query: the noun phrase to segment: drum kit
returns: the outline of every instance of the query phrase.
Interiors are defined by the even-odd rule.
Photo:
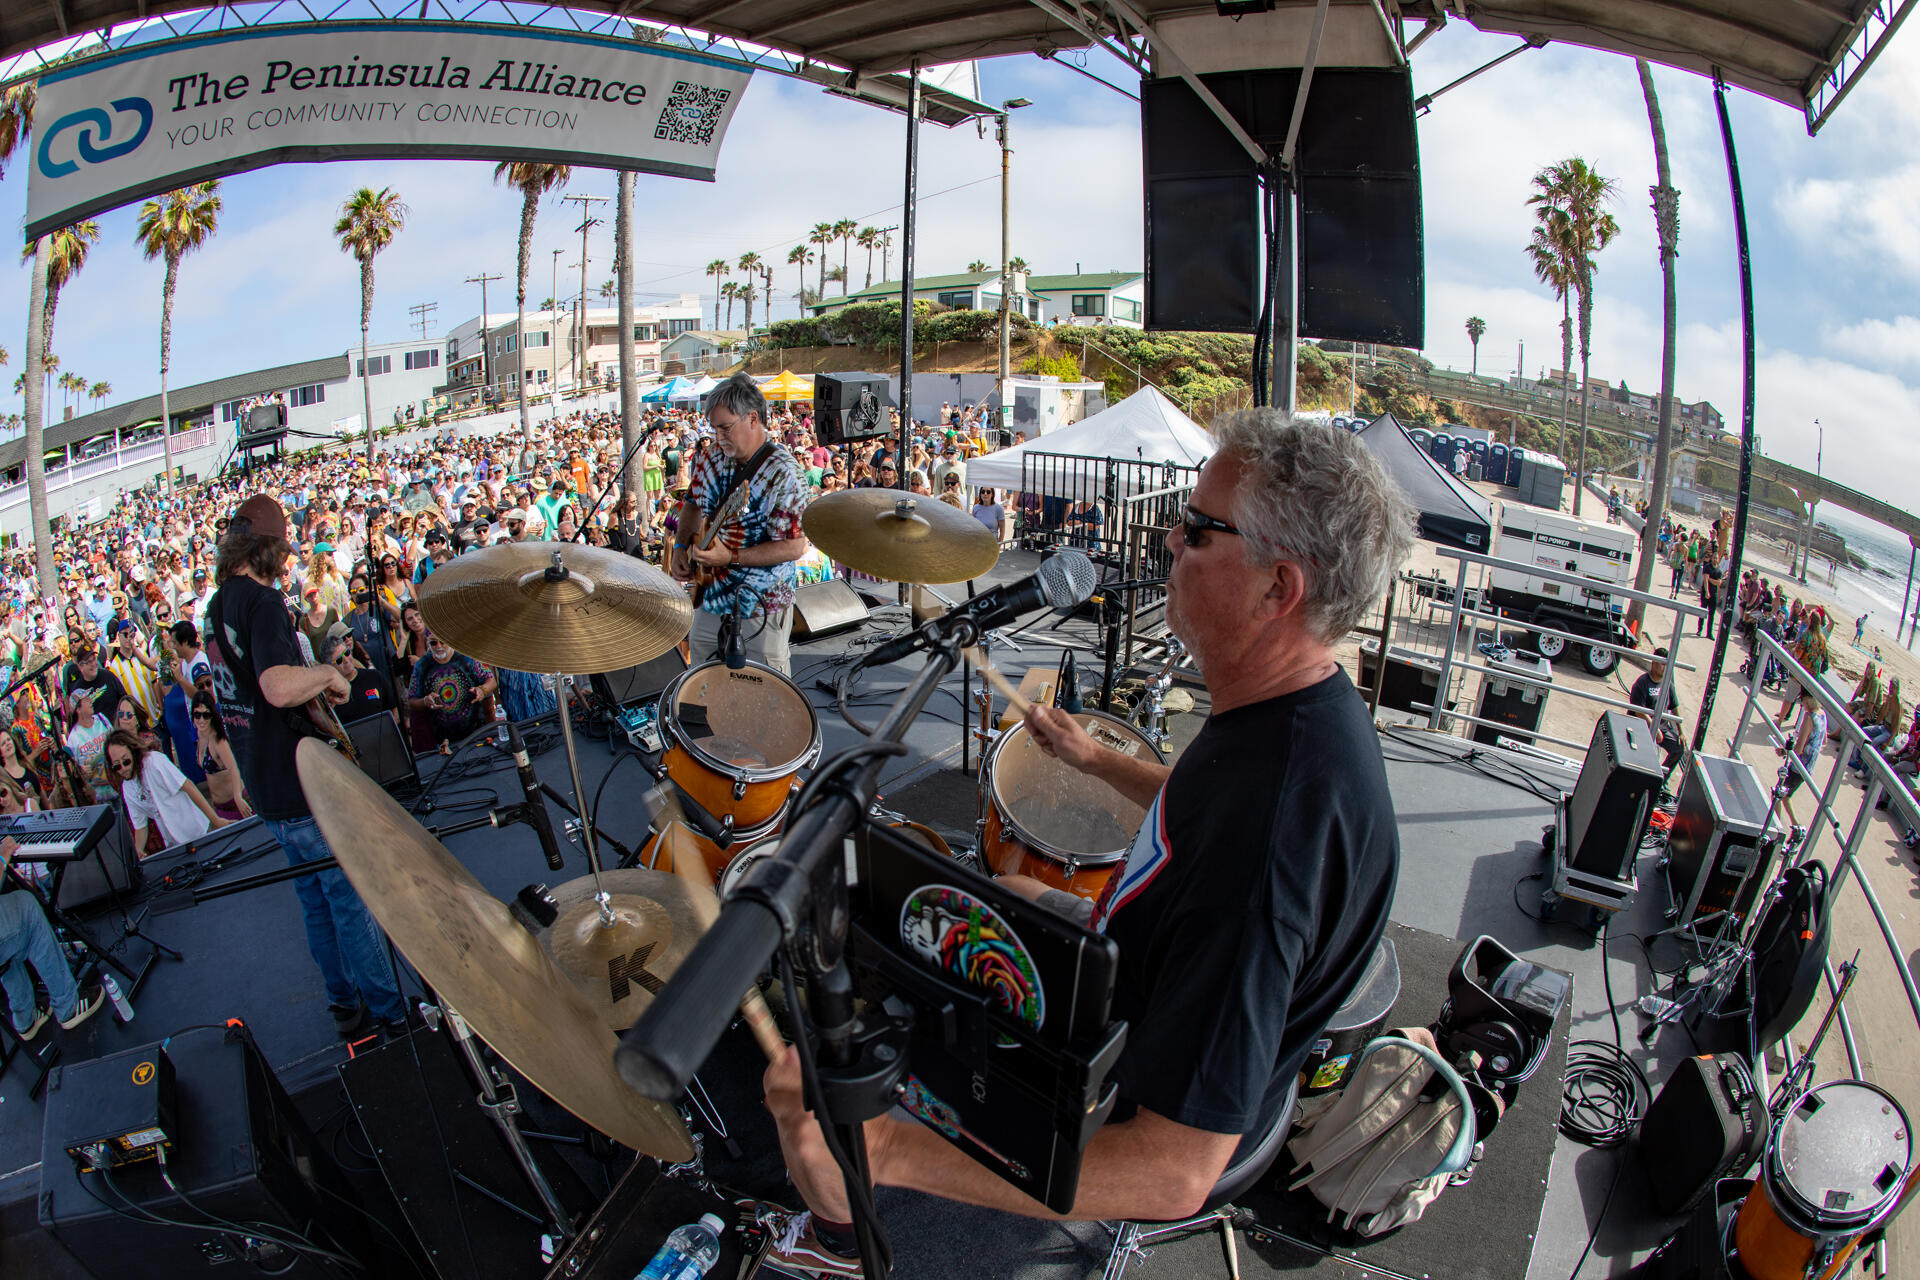
[[[551,887],[530,886],[511,907],[488,892],[440,842],[353,764],[314,742],[296,752],[300,781],[340,865],[380,924],[434,995],[430,1019],[445,1019],[481,1084],[481,1097],[563,1237],[575,1228],[532,1160],[512,1118],[518,1106],[470,1041],[476,1037],[539,1089],[596,1131],[668,1165],[697,1161],[697,1145],[682,1111],[634,1092],[614,1070],[615,1033],[631,1025],[671,977],[750,866],[774,853],[802,777],[822,754],[820,719],[803,691],[765,665],[708,662],[688,668],[658,695],[661,753],[655,797],[677,797],[718,822],[697,835],[668,801],[634,867],[605,866],[584,799],[565,685],[569,674],[612,672],[647,662],[686,640],[693,616],[685,586],[639,559],[576,543],[517,543],[476,550],[441,567],[418,591],[426,623],[458,651],[505,669],[555,674],[556,706],[589,874]],[[981,769],[981,861],[986,871],[1023,871],[1084,896],[1094,897],[1123,855],[1141,812],[1042,752],[1022,725],[1003,736]],[[954,582],[985,573],[999,556],[996,539],[964,512],[891,490],[865,489],[827,495],[810,505],[802,522],[807,536],[841,564],[902,583]],[[1095,712],[1078,717],[1099,740],[1133,755],[1158,749],[1125,723]],[[884,812],[878,817],[951,857],[946,841],[929,829]]]

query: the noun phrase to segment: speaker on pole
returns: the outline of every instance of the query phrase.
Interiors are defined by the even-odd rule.
[[[892,405],[887,377],[861,372],[816,373],[814,399],[816,436],[824,444],[843,444],[890,434],[891,429],[887,409]]]

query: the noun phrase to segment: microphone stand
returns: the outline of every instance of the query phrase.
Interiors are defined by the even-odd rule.
[[[652,432],[643,430],[634,440],[625,443],[615,475],[608,485],[604,487],[592,507],[580,521],[575,534],[570,541],[580,541],[592,519],[596,515],[608,494],[617,486],[621,485],[627,471],[633,447]]]

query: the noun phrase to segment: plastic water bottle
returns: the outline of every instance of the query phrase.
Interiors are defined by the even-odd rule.
[[[673,1231],[660,1249],[638,1275],[635,1280],[700,1280],[720,1257],[719,1237],[725,1225],[716,1214],[704,1214],[697,1222],[683,1225]]]
[[[135,1015],[135,1011],[111,973],[103,971],[101,977],[102,985],[122,1024],[132,1021]]]

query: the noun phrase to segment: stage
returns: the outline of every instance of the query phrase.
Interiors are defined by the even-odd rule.
[[[1615,1260],[1650,1249],[1667,1231],[1649,1209],[1631,1150],[1590,1151],[1554,1134],[1567,1036],[1612,1039],[1600,943],[1581,927],[1539,920],[1540,837],[1553,788],[1571,788],[1573,776],[1490,752],[1462,763],[1458,738],[1424,744],[1395,734],[1383,737],[1404,851],[1393,915],[1403,970],[1402,997],[1388,1025],[1424,1025],[1438,1014],[1448,964],[1468,940],[1489,933],[1523,956],[1573,975],[1573,1004],[1547,1060],[1493,1136],[1470,1184],[1449,1188],[1420,1223],[1358,1248],[1320,1232],[1310,1214],[1264,1187],[1245,1199],[1238,1259],[1247,1276],[1305,1272],[1550,1280],[1571,1272],[1623,1160],[1626,1165],[1593,1252]],[[75,1034],[42,1031],[62,1047],[62,1067],[151,1043],[183,1029],[242,1018],[305,1117],[386,1223],[438,1220],[442,1232],[416,1262],[443,1277],[542,1275],[537,1228],[449,1175],[452,1167],[525,1210],[534,1206],[438,1036],[425,1030],[352,1061],[333,1029],[291,888],[284,882],[193,905],[183,891],[155,894],[161,877],[221,858],[227,864],[201,882],[211,887],[283,865],[265,832],[251,825],[146,864],[147,932],[185,957],[157,962],[124,1026],[106,1008]],[[886,1190],[879,1199],[903,1277],[1077,1277],[1099,1273],[1112,1238],[1103,1226],[1017,1220]],[[738,1027],[703,1068],[702,1132],[709,1178],[740,1196],[792,1201],[759,1097],[760,1056]],[[887,764],[880,803],[960,844],[972,844],[978,782],[961,767],[962,677],[951,675],[906,736],[910,754]],[[49,1278],[84,1274],[36,1224],[44,1105],[27,1097],[30,1065],[18,1059],[0,1085],[0,1273]],[[489,891],[505,900],[532,882],[560,883],[587,874],[584,853],[570,847],[564,872],[549,872],[532,830],[524,825],[454,834],[445,844]],[[430,825],[452,825],[521,796],[509,758],[482,744],[454,758],[422,757]],[[529,1126],[563,1140],[534,1144],[567,1198],[584,1213],[622,1177],[625,1162],[599,1144],[578,1145],[581,1126],[520,1082]],[[820,718],[826,757],[858,740],[817,683],[905,616],[897,609],[854,631],[794,644],[794,674]],[[993,658],[1016,683],[1029,666],[1055,667],[1065,646],[1097,674],[1100,633],[1089,619],[1041,615]],[[1619,939],[1659,928],[1654,893],[1611,924],[1613,998],[1620,1008],[1653,988],[1639,951]],[[637,849],[646,827],[641,773],[631,763],[603,790],[598,827],[616,842]],[[1227,1274],[1218,1230],[1155,1246],[1145,1273],[1183,1277]],[[918,664],[913,660],[869,673],[857,687],[857,714],[872,720]],[[580,741],[582,783],[591,799],[620,758],[603,742]],[[377,1205],[387,1183],[403,1198],[443,1196],[460,1230],[446,1233],[447,1215]],[[549,730],[536,740],[540,777],[565,792],[565,760]],[[1207,705],[1197,683],[1195,711],[1172,717],[1170,750],[1177,752],[1199,727]],[[1031,572],[1035,557],[1009,551],[980,589]],[[104,941],[118,937],[120,915],[111,909],[90,918]],[[1689,1052],[1684,1035],[1670,1031],[1654,1048],[1675,1058]],[[389,1246],[382,1249],[393,1274],[414,1274]],[[1630,1046],[1639,1020],[1628,1014],[1623,1027]]]

